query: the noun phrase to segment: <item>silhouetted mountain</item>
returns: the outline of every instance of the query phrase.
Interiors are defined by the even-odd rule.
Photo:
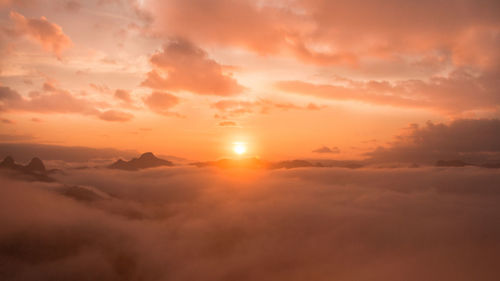
[[[130,163],[125,161],[121,159],[118,160],[112,164],[108,166],[108,168],[113,169],[130,170],[137,170],[137,168],[133,167]]]
[[[173,163],[167,160],[162,159],[158,158],[151,152],[143,153],[139,158],[134,158],[129,161],[125,161],[121,159],[112,164],[107,167],[113,169],[118,169],[131,171],[149,168],[164,166],[173,166]]]
[[[58,193],[65,196],[69,197],[78,201],[85,202],[91,202],[105,199],[107,199],[97,192],[86,187],[77,186],[65,185],[60,189],[59,188]]]
[[[473,164],[465,162],[461,160],[439,160],[436,162],[436,166],[439,167],[459,167],[472,166]]]
[[[14,160],[11,156],[7,156],[0,164],[0,167],[5,168],[14,168],[16,164],[15,164]]]
[[[494,169],[500,169],[500,162],[495,162],[497,163],[487,163],[480,165],[480,167]]]
[[[20,165],[15,163],[14,159],[10,156],[7,156],[0,164],[0,168],[5,169],[11,170],[22,171],[24,168],[24,166]]]
[[[277,162],[272,164],[271,164],[269,168],[274,169],[286,168],[287,169],[297,168],[306,167],[324,167],[320,164],[315,163],[315,164],[305,160],[288,160],[286,161]]]
[[[363,165],[359,163],[351,161],[318,161],[298,160],[300,159],[274,162],[270,162],[256,158],[244,158],[242,159],[223,159],[215,161],[200,162],[190,163],[197,167],[208,167],[231,168],[240,168],[263,169],[289,169],[298,168],[315,167],[319,168],[324,167],[361,168]]]
[[[31,160],[28,165],[24,166],[19,164],[16,164],[14,160],[11,156],[7,156],[0,164],[0,169],[7,171],[13,171],[17,174],[12,174],[10,175],[18,178],[21,177],[28,180],[46,181],[49,182],[54,180],[48,176],[48,172],[53,172],[56,170],[47,171],[43,163],[40,159],[36,157]]]
[[[268,162],[261,160],[257,158],[245,158],[241,159],[222,159],[215,161],[200,162],[190,163],[197,167],[209,167],[230,168],[247,168],[251,169],[268,168],[270,164]]]
[[[39,172],[44,172],[46,171],[45,167],[43,163],[39,158],[35,157],[36,158],[33,158],[25,168],[30,171]]]

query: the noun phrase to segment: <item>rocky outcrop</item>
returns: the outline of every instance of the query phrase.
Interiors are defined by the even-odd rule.
[[[173,163],[167,160],[157,158],[152,152],[148,152],[143,154],[138,158],[134,158],[129,161],[125,161],[121,159],[118,160],[112,164],[107,167],[111,169],[116,169],[132,171],[143,169],[158,167],[165,166],[173,166]]]

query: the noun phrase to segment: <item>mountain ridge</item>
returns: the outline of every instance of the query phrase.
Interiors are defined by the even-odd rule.
[[[124,161],[123,159],[119,159],[107,167],[110,169],[117,169],[121,170],[134,171],[151,168],[163,166],[174,166],[174,164],[170,161],[158,158],[151,152],[147,152],[142,154],[139,158],[134,158],[128,161]]]

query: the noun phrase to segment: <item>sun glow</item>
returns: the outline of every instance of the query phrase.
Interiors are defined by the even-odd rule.
[[[233,145],[233,150],[237,155],[241,155],[245,153],[246,153],[247,149],[246,144],[241,142],[235,142]]]

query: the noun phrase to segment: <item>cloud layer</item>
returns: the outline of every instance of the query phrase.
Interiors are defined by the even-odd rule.
[[[221,172],[217,170],[189,168],[151,169],[135,173],[104,170],[74,170],[58,178],[69,185],[15,182],[1,178],[0,243],[1,278],[8,280],[44,280],[65,279],[71,276],[71,280],[292,280],[430,280],[496,280],[499,272],[494,263],[500,258],[498,249],[500,228],[496,222],[500,219],[498,173],[474,168],[452,169],[422,169],[370,170],[324,169],[265,172]]]
[[[203,0],[189,1],[174,0],[166,2],[162,1],[153,1],[148,4],[152,13],[156,19],[156,29],[167,34],[175,34],[185,36],[198,42],[244,47],[262,54],[273,54],[281,52],[287,52],[305,61],[318,64],[355,64],[368,57],[383,57],[439,51],[449,54],[456,63],[472,63],[479,66],[484,63],[484,53],[494,51],[487,47],[489,42],[496,42],[499,23],[498,16],[499,4],[494,0],[479,1],[454,1],[443,3],[431,1],[407,2],[403,4],[394,0],[374,1],[349,1],[345,0],[332,2],[327,0],[286,0],[264,3],[247,0],[232,1],[228,0],[207,1]],[[474,51],[478,49],[484,50],[482,54]]]

